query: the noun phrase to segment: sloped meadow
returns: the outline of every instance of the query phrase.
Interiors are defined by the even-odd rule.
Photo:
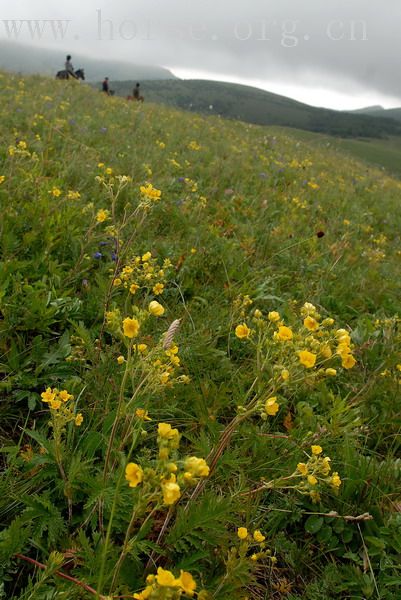
[[[123,598],[276,599],[399,598],[401,541],[400,428],[400,182],[328,149],[324,154],[288,136],[272,134],[269,129],[106,97],[79,84],[1,74],[0,79],[0,191],[1,213],[0,315],[0,425],[2,471],[0,501],[1,598],[36,599]]]

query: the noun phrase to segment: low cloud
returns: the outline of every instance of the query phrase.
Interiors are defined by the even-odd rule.
[[[134,62],[223,74],[236,78],[282,82],[300,86],[325,87],[352,95],[366,91],[401,99],[401,79],[398,75],[401,40],[398,30],[401,19],[401,4],[396,0],[386,0],[386,5],[375,0],[368,3],[364,0],[325,2],[318,0],[291,1],[233,0],[163,0],[116,0],[112,3],[71,0],[67,6],[60,6],[49,0],[41,0],[31,4],[25,0],[0,11],[0,37],[10,39],[10,21],[17,22],[35,20],[62,21],[69,24],[64,36],[56,38],[50,24],[41,39],[33,39],[27,25],[22,26],[19,40],[59,48],[67,48],[95,56],[128,60]]]

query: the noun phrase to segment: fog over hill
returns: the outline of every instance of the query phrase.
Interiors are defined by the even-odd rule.
[[[35,73],[52,76],[59,70],[64,68],[65,57],[67,53],[72,54],[72,62],[75,69],[83,67],[88,81],[97,81],[107,76],[117,79],[140,79],[144,80],[153,79],[173,79],[176,77],[166,68],[150,65],[139,65],[134,63],[134,57],[127,56],[127,62],[106,59],[102,57],[94,59],[83,54],[74,53],[72,50],[66,49],[51,50],[34,46],[30,46],[0,39],[0,69],[28,74]]]

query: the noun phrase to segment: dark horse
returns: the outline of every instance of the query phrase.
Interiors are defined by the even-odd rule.
[[[56,79],[64,80],[73,79],[75,78],[72,74],[65,70],[62,70],[56,73]],[[75,71],[76,80],[77,79],[85,80],[85,78],[84,69],[81,68]]]

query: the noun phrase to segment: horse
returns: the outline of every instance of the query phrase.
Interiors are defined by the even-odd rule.
[[[60,70],[62,71],[58,71],[56,75],[56,79],[64,80],[73,79],[74,79],[74,76],[66,70]],[[75,71],[75,73],[76,79],[81,80],[85,80],[84,68],[81,68]]]
[[[128,95],[126,99],[128,100],[126,101],[133,101],[144,102],[144,97],[140,95],[139,97],[131,96],[133,95]]]

